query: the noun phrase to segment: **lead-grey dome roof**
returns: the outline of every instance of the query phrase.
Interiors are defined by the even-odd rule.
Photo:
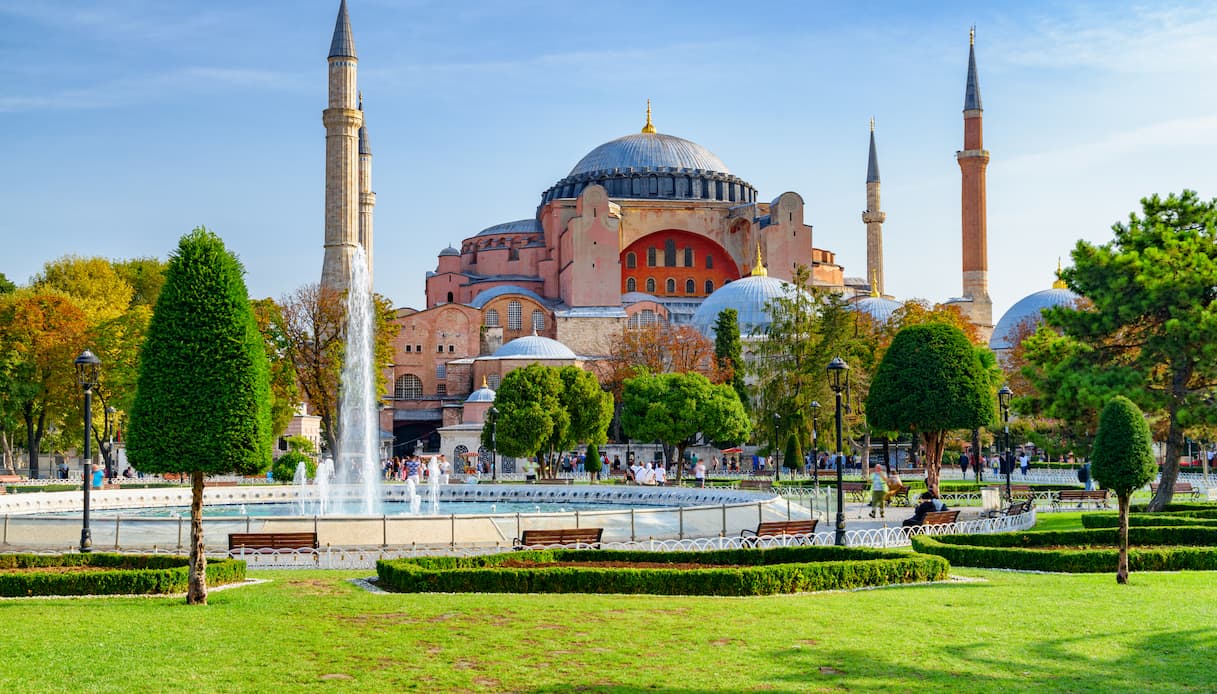
[[[850,307],[856,310],[867,313],[879,323],[886,323],[891,317],[895,310],[902,306],[901,302],[883,297],[869,296],[859,300]]]
[[[468,403],[478,403],[482,402],[493,403],[496,396],[496,391],[486,386],[484,386],[471,393],[465,401]]]
[[[497,224],[478,232],[477,236],[483,236],[518,233],[542,233],[543,230],[538,220],[534,218],[519,220]]]
[[[786,296],[795,290],[793,285],[774,277],[754,275],[728,283],[715,291],[700,304],[692,318],[692,325],[709,338],[715,338],[714,328],[719,313],[727,308],[737,310],[740,335],[745,337],[764,335],[772,321],[765,307],[773,299]]]
[[[1032,321],[1037,325],[1043,320],[1042,311],[1047,308],[1062,306],[1074,306],[1079,298],[1078,294],[1066,288],[1055,287],[1031,294],[1018,301],[1000,318],[993,331],[989,345],[992,350],[1013,349],[1016,345],[1011,341],[1016,337],[1013,333],[1017,327],[1028,321]]]
[[[657,133],[637,133],[621,137],[598,146],[582,158],[567,176],[634,167],[633,169],[669,167],[677,169],[709,171],[730,174],[729,170],[719,158],[703,146],[676,136]]]
[[[575,353],[563,344],[555,340],[537,335],[531,335],[518,338],[503,345],[494,352],[492,357],[498,359],[502,358],[523,359],[548,359],[571,360],[576,359]]]

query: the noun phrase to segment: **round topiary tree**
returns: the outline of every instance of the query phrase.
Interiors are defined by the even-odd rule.
[[[1133,492],[1143,486],[1153,478],[1157,470],[1153,454],[1151,433],[1140,409],[1128,397],[1118,396],[1107,403],[1101,413],[1091,456],[1093,477],[1101,486],[1114,492],[1118,499],[1119,513],[1117,583],[1127,584],[1129,571],[1128,556],[1128,521],[1129,499]]]
[[[602,463],[599,450],[595,442],[588,444],[585,456],[584,468],[586,472],[590,473],[593,480],[598,479],[598,475],[602,468]]]

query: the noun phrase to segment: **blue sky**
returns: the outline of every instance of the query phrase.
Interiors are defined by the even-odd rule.
[[[533,216],[540,194],[596,145],[640,129],[647,97],[653,99],[657,129],[707,146],[767,200],[791,189],[803,195],[816,246],[833,250],[849,276],[865,275],[864,196],[868,119],[875,116],[883,187],[887,289],[898,297],[940,301],[960,293],[959,167],[968,27],[975,23],[989,165],[989,263],[996,318],[1021,296],[1049,286],[1057,263],[1079,238],[1103,243],[1144,195],[1190,188],[1217,198],[1217,51],[1217,4],[897,2],[456,2],[349,0],[374,161],[376,286],[399,306],[422,307],[424,272],[435,267],[437,252],[492,224]],[[245,263],[251,295],[279,297],[318,278],[322,260],[325,64],[338,1],[0,0],[0,127],[0,271],[19,284],[62,254],[165,257],[183,233],[202,223],[217,231]]]

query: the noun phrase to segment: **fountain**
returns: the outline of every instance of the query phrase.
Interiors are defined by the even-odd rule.
[[[421,499],[417,492],[416,476],[410,476],[407,480],[407,498],[409,506],[410,515],[416,516],[420,514]]]
[[[429,514],[438,516],[439,510],[440,467],[435,457],[431,457],[427,464],[429,496]]]
[[[329,510],[330,494],[330,488],[334,475],[334,467],[333,460],[327,457],[318,465],[314,482],[317,489],[317,497],[319,501],[317,512],[320,515],[327,515]]]
[[[302,461],[297,464],[293,477],[293,486],[301,487],[307,484],[307,468],[305,462]],[[305,497],[298,497],[296,504],[296,508],[299,515],[303,516],[307,513]]]

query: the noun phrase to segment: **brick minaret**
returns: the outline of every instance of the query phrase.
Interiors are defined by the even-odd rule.
[[[359,240],[359,170],[358,131],[362,124],[362,112],[358,110],[356,77],[357,61],[345,0],[341,1],[329,54],[328,108],[323,111],[323,120],[326,130],[325,237],[321,284],[344,292],[350,283],[352,255]]]
[[[991,154],[983,148],[982,107],[975,57],[973,29],[970,33],[969,57],[964,108],[964,149],[956,154],[962,176],[962,274],[964,303],[959,304],[965,315],[976,327],[986,343],[993,329],[992,304],[988,289],[987,257],[986,168]]]
[[[359,243],[365,248],[369,281],[373,276],[373,214],[376,198],[371,186],[372,174],[372,153],[365,120],[362,116],[363,112],[362,94],[360,92],[358,100],[358,108],[361,114],[361,125],[358,131],[359,174]]]
[[[870,133],[869,154],[866,183],[866,209],[861,216],[866,226],[867,240],[867,273],[871,280],[872,295],[879,296],[884,295],[883,245],[882,226],[886,217],[880,208],[880,179],[874,130],[874,118],[870,122]]]

